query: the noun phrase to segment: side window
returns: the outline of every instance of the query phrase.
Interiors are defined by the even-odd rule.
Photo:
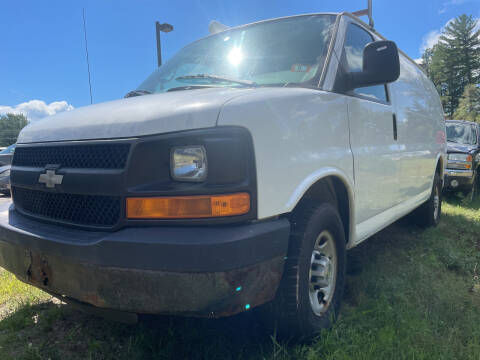
[[[354,24],[349,24],[345,38],[344,49],[347,70],[350,72],[361,71],[363,67],[363,50],[366,45],[374,40],[370,34],[360,27]],[[388,101],[385,84],[355,89],[353,93],[360,95],[374,98],[386,102]]]

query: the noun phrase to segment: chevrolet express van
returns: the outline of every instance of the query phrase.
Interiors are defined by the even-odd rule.
[[[28,125],[20,134],[11,169],[12,203],[5,205],[0,214],[0,265],[22,280],[64,299],[124,314],[167,314],[216,318],[236,314],[264,304],[285,332],[309,335],[328,326],[340,307],[345,278],[346,251],[413,210],[419,223],[430,226],[438,224],[441,214],[442,179],[446,151],[445,124],[441,103],[434,86],[415,63],[388,41],[353,15],[324,13],[280,18],[226,29],[184,47],[124,99],[71,110]]]

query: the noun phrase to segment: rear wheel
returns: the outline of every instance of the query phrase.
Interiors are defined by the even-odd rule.
[[[325,203],[320,205],[311,204],[303,207],[292,219],[292,233],[289,248],[289,252],[285,266],[283,279],[276,299],[273,305],[274,316],[276,320],[278,334],[284,337],[308,337],[330,326],[339,309],[342,297],[345,277],[345,237],[342,222],[336,208],[332,204]]]
[[[442,195],[442,182],[440,177],[437,172],[434,178],[431,195],[427,202],[426,202],[417,209],[414,214],[414,218],[418,225],[425,227],[436,226],[439,222],[441,217]]]

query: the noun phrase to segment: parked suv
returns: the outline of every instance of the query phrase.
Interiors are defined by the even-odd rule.
[[[479,124],[472,122],[456,120],[450,120],[446,121],[448,163],[445,172],[445,189],[448,191],[462,191],[465,195],[469,194],[473,199],[478,189],[478,170],[480,163],[480,128]]]
[[[146,313],[214,317],[229,316],[268,303],[267,309],[278,321],[278,330],[292,334],[311,334],[327,326],[340,306],[345,281],[346,251],[415,209],[422,225],[436,225],[440,219],[442,183],[446,153],[445,124],[441,104],[435,88],[419,67],[395,46],[350,13],[291,16],[227,29],[186,46],[142,83],[132,97],[64,112],[26,126],[19,136],[11,170],[12,201],[0,213],[0,264],[24,281],[69,300],[130,314]]]
[[[13,144],[9,146],[1,151],[0,152],[0,166],[4,166],[9,165],[11,164],[16,145],[17,144]]]

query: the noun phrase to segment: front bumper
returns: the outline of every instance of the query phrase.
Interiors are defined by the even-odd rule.
[[[471,170],[446,169],[444,173],[444,189],[452,191],[459,191],[464,190],[469,191],[473,185],[474,175],[473,171]]]
[[[15,274],[19,279],[52,293],[102,308],[135,313],[170,314],[206,317],[221,317],[235,314],[273,299],[282,276],[284,261],[287,252],[290,227],[288,220],[280,219],[245,225],[205,227],[153,227],[127,228],[114,232],[95,232],[69,228],[34,221],[19,214],[10,203],[0,206],[0,266]]]

